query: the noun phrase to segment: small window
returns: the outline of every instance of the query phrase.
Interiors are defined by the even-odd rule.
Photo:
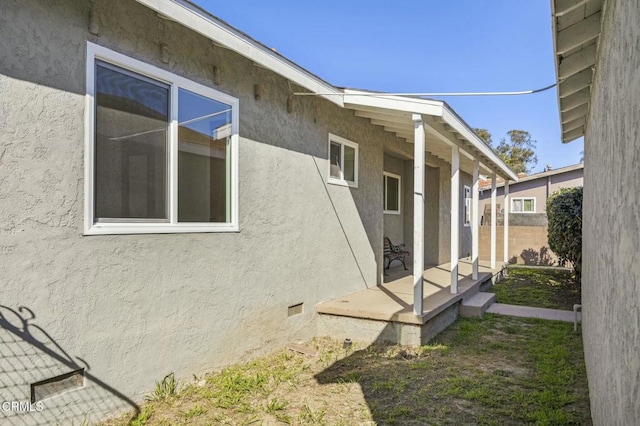
[[[531,198],[513,198],[511,201],[511,213],[536,213],[536,207],[535,198]]]
[[[401,198],[401,176],[387,172],[383,172],[384,188],[384,214],[400,214]]]
[[[109,234],[237,231],[237,157],[238,101],[234,98],[176,75],[88,42],[87,67],[87,105],[85,234]]]
[[[471,189],[470,187],[465,185],[464,188],[464,214],[463,218],[464,222],[464,226],[470,226],[471,220],[471,212],[472,202]]]
[[[358,187],[358,145],[355,143],[340,137],[329,134],[329,175],[328,182],[330,183],[354,187]]]

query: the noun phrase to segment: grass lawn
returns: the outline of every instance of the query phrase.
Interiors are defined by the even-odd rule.
[[[580,285],[573,283],[571,271],[540,268],[508,268],[508,278],[502,280],[493,286],[491,291],[495,293],[498,303],[567,310],[572,310],[574,304],[580,304]]]
[[[363,346],[356,344],[343,350],[342,343],[320,338],[306,344],[319,350],[317,357],[305,355],[284,349],[268,357],[231,367],[179,387],[179,392],[144,404],[131,422],[131,415],[110,421],[107,425],[167,425],[182,424],[277,425],[282,424],[305,425],[411,425],[434,424],[452,425],[591,424],[581,336],[572,331],[572,324],[542,320],[514,318],[487,314],[484,319],[461,319],[437,337],[437,342],[417,348],[382,345]]]

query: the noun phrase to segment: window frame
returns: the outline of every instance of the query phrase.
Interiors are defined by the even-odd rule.
[[[383,188],[384,192],[383,197],[383,213],[386,214],[400,215],[401,211],[402,189],[401,176],[387,171],[383,171],[383,181],[384,183]],[[397,179],[398,183],[398,196],[397,200],[398,210],[387,210],[387,190],[388,186],[386,183],[388,177],[395,179]]]
[[[226,94],[155,66],[138,60],[87,41],[85,115],[84,194],[84,235],[188,233],[239,232],[238,190],[239,130],[239,100]],[[125,219],[106,222],[95,221],[95,122],[96,118],[95,79],[96,61],[101,61],[141,75],[169,86],[169,123],[167,178],[168,222],[160,222],[151,220]],[[180,88],[229,105],[232,109],[231,134],[229,145],[230,166],[229,177],[231,181],[229,200],[231,212],[229,222],[221,223],[210,223],[178,222],[178,96]]]
[[[472,206],[473,200],[472,196],[471,187],[467,185],[463,185],[463,197],[464,201],[463,216],[462,214],[463,220],[463,225],[466,227],[470,227],[472,218]]]
[[[328,155],[327,182],[331,184],[346,186],[354,188],[358,188],[359,160],[359,148],[357,143],[333,134],[329,133],[328,137],[327,152]],[[354,168],[354,181],[344,180],[344,146],[352,147],[355,151]],[[335,143],[340,145],[340,178],[331,177],[331,143]]]
[[[509,197],[511,198],[510,205],[510,213],[523,214],[535,214],[537,210],[536,201],[536,197]],[[527,200],[532,200],[533,202],[533,211],[514,211],[513,205],[515,200],[521,200],[522,202],[523,210],[524,208],[524,201]]]

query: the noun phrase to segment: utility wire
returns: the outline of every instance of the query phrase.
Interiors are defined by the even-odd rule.
[[[429,92],[407,93],[389,93],[381,92],[377,93],[369,92],[347,93],[334,93],[296,92],[292,94],[300,96],[327,96],[331,95],[342,96],[409,96],[416,97],[439,96],[443,97],[446,96],[505,96],[528,95],[543,92],[556,86],[560,83],[558,82],[538,89],[523,91],[501,92]]]

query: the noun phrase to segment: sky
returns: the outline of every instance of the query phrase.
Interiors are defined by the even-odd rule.
[[[494,0],[490,1],[466,0],[437,1],[433,0],[269,0],[195,0],[197,4],[234,27],[244,32],[335,86],[387,92],[469,92],[524,91],[545,87],[555,82],[555,74],[552,39],[550,2],[546,0]],[[536,152],[538,160],[532,172],[540,172],[548,165],[557,168],[578,163],[583,149],[583,138],[565,145],[561,141],[556,87],[542,93],[523,96],[477,97],[430,97],[445,100],[473,128],[487,128],[493,137],[495,147],[510,129],[527,130],[537,142]]]

